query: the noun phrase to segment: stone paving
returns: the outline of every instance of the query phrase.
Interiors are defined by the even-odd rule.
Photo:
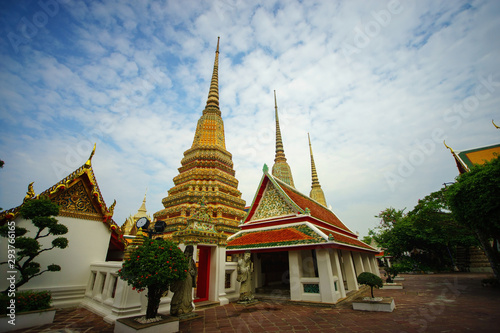
[[[403,275],[404,290],[374,290],[375,296],[394,297],[397,307],[392,313],[353,311],[351,303],[345,302],[339,306],[330,307],[292,304],[285,302],[264,301],[250,306],[244,306],[233,303],[197,311],[200,318],[179,323],[181,332],[319,332],[500,332],[500,288],[482,287],[481,282],[486,274],[456,273],[445,274]],[[84,309],[59,309],[53,324],[15,332],[71,333],[76,332],[113,332],[113,326],[104,322],[102,318]]]

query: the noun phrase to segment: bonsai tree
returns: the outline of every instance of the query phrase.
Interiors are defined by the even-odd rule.
[[[384,268],[385,274],[383,275],[387,276],[386,283],[392,283],[394,278],[398,275],[400,271],[396,265],[392,265],[394,266]]]
[[[182,251],[173,242],[159,238],[154,240],[145,238],[143,244],[138,247],[130,254],[130,258],[125,260],[122,267],[118,272],[119,277],[127,282],[135,290],[141,292],[147,289],[147,301],[146,319],[151,319],[156,318],[161,298],[164,293],[168,291],[172,283],[185,279],[187,275],[188,265],[188,261]]]
[[[56,264],[49,265],[42,271],[39,263],[34,261],[37,256],[44,252],[57,248],[63,249],[68,246],[68,240],[64,237],[57,237],[53,239],[50,246],[43,248],[39,240],[46,237],[65,234],[69,231],[66,226],[59,223],[53,216],[57,216],[59,212],[59,207],[47,198],[38,199],[26,201],[21,208],[20,212],[22,217],[31,221],[33,225],[37,228],[33,237],[26,237],[27,229],[16,225],[14,221],[9,222],[0,228],[0,235],[9,239],[8,261],[2,262],[0,264],[8,264],[10,270],[16,270],[20,273],[15,285],[16,289],[25,284],[31,279],[48,271],[60,271],[61,267]],[[10,245],[17,250],[17,253],[10,249]],[[3,293],[9,292],[9,286]],[[15,239],[11,236],[15,234]]]
[[[373,291],[374,287],[378,288],[382,288],[383,287],[383,283],[382,279],[378,276],[372,273],[368,272],[363,272],[357,276],[357,283],[370,286],[371,290],[371,297],[374,298]]]

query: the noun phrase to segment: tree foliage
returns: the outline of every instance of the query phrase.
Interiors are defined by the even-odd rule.
[[[369,232],[378,244],[385,249],[386,254],[392,255],[396,262],[403,260],[410,256],[420,270],[434,269],[453,268],[454,264],[454,250],[456,246],[469,246],[477,243],[470,230],[455,221],[449,209],[444,193],[444,188],[439,191],[434,192],[424,198],[408,213],[393,208],[389,208],[381,212],[377,217],[381,218],[380,226]]]
[[[374,298],[373,289],[374,287],[378,288],[382,288],[383,287],[383,283],[382,279],[378,276],[370,272],[362,272],[362,273],[358,275],[357,280],[358,283],[370,286],[371,290],[371,297]]]
[[[0,263],[12,265],[10,269],[15,269],[20,273],[15,285],[16,289],[25,284],[31,279],[48,271],[61,271],[61,266],[54,264],[48,265],[45,270],[41,270],[41,266],[38,262],[34,261],[36,257],[42,253],[56,248],[65,249],[68,245],[68,240],[64,237],[59,237],[52,239],[51,246],[43,247],[39,240],[48,237],[56,235],[65,235],[68,231],[67,227],[59,223],[53,216],[57,216],[59,212],[59,207],[46,198],[39,198],[41,199],[30,200],[24,203],[20,211],[22,217],[31,221],[33,225],[37,228],[33,237],[25,236],[27,233],[27,229],[22,227],[16,226],[14,221],[9,222],[0,228],[0,235],[4,237],[8,237],[10,242],[9,232],[15,232],[15,247],[17,251],[15,256],[9,261]],[[9,289],[7,288],[4,293]]]
[[[498,156],[482,165],[476,165],[468,172],[458,176],[455,183],[448,187],[446,195],[454,217],[460,224],[469,228],[474,231],[482,246],[490,262],[496,278],[500,281],[500,255],[498,249],[498,243],[500,240],[500,159]]]
[[[152,239],[145,238],[144,243],[132,252],[129,259],[125,260],[121,269],[119,270],[118,275],[136,290],[140,292],[148,288],[148,302],[146,316],[147,319],[156,318],[161,297],[169,288],[174,282],[185,279],[187,275],[188,265],[188,260],[178,246],[170,241],[161,239]]]

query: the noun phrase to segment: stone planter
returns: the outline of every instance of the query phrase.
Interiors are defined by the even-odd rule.
[[[354,300],[352,304],[354,310],[367,311],[371,311],[392,312],[395,307],[395,303],[393,297],[381,297],[373,299],[369,297],[364,298],[359,298]]]
[[[132,333],[136,332],[145,333],[158,333],[179,332],[179,318],[171,316],[160,315],[163,319],[159,321],[152,323],[142,324],[134,320],[135,319],[143,316],[141,316],[118,319],[115,323],[114,333]]]
[[[11,316],[9,315],[2,315],[0,318],[0,332],[7,332],[21,329],[25,329],[36,326],[49,324],[53,322],[55,316],[56,310],[52,308],[49,309],[17,313]],[[14,321],[15,325],[10,324]]]
[[[403,287],[402,283],[384,283],[383,285],[383,289],[403,289]]]

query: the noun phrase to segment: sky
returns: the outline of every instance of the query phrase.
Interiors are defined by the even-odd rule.
[[[214,0],[210,1],[133,1],[13,0],[0,2],[0,159],[6,163],[0,171],[0,207],[7,209],[21,205],[29,183],[34,181],[34,191],[39,194],[84,164],[96,142],[97,148],[91,164],[107,206],[117,199],[113,220],[120,225],[138,210],[147,191],[147,212],[152,215],[163,208],[161,201],[172,186],[184,152],[191,147],[197,122],[207,101],[217,41],[220,35],[219,83],[221,112],[225,127],[226,149],[231,153],[242,197],[250,206],[260,180],[264,163],[273,167],[275,150],[274,89],[276,93],[284,148],[297,190],[308,195],[311,187],[311,169],[307,133],[310,133],[316,168],[328,205],[352,231],[365,235],[380,222],[375,216],[387,207],[411,210],[421,198],[454,181],[458,173],[454,160],[442,140],[456,151],[500,143],[500,132],[492,123],[500,124],[500,1],[487,1],[273,1]]]

